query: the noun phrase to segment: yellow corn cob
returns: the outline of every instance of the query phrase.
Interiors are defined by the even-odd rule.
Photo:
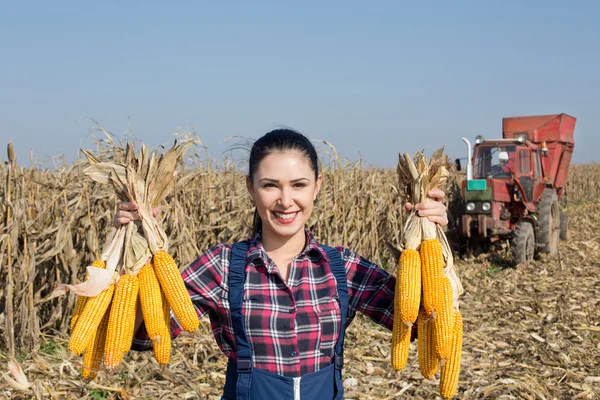
[[[196,312],[176,264],[172,257],[166,252],[161,250],[154,255],[153,263],[157,277],[169,303],[174,313],[182,328],[190,332],[194,332],[199,327],[199,320]]]
[[[88,298],[83,311],[79,317],[76,325],[71,334],[68,346],[69,350],[80,356],[84,351],[92,338],[93,334],[97,330],[99,325],[111,302],[114,291],[114,284],[111,284],[108,288],[104,289],[101,293],[94,297]]]
[[[441,289],[444,263],[441,244],[437,238],[424,240],[421,244],[420,253],[421,261],[423,296],[423,305],[428,315],[432,313],[437,307]]]
[[[127,274],[120,277],[115,290],[115,295],[112,304],[110,312],[104,357],[107,368],[112,369],[116,367],[120,362],[125,351],[131,344],[135,320],[135,314],[139,284],[137,275]],[[133,318],[133,322],[129,321]]]
[[[158,340],[153,340],[153,344],[154,354],[157,361],[162,365],[164,365],[168,363],[170,359],[171,344],[170,325],[170,307],[168,302],[164,294],[161,289],[162,307],[163,307],[162,314],[162,319],[164,323],[162,325],[162,331],[158,337]]]
[[[422,374],[425,378],[432,379],[437,371],[440,360],[436,352],[435,343],[435,335],[434,322],[432,318],[428,317],[424,309],[420,309],[418,319],[418,355],[420,370]]]
[[[96,376],[101,366],[104,352],[105,342],[110,312],[107,310],[97,330],[94,334],[94,339],[90,341],[85,351],[83,360],[82,377],[88,381],[92,381]]]
[[[163,307],[160,285],[153,268],[152,264],[145,264],[138,274],[140,285],[140,300],[144,321],[148,336],[153,341],[160,338],[164,331],[165,320],[164,322]]]
[[[395,299],[395,307],[399,306],[401,321],[411,327],[416,322],[419,310],[421,295],[421,263],[419,251],[412,249],[406,249],[401,253],[400,262],[396,286]]]
[[[136,293],[136,299],[132,307],[128,307],[127,312],[127,317],[124,324],[125,339],[123,342],[123,355],[130,351],[133,339],[134,332],[135,328],[136,315],[139,299]],[[139,279],[138,281],[138,292],[139,290]]]
[[[462,351],[463,323],[461,314],[459,311],[455,311],[454,316],[454,324],[453,331],[450,354],[441,369],[440,384],[440,393],[443,398],[448,399],[452,398],[456,393],[458,386]]]
[[[402,370],[406,365],[408,357],[410,346],[411,331],[412,329],[405,324],[399,319],[395,319],[392,334],[392,367],[396,370]]]
[[[437,353],[441,359],[447,359],[450,353],[450,344],[452,340],[452,334],[454,326],[454,311],[452,287],[450,280],[446,277],[442,277],[442,294],[438,300],[438,310],[436,314],[435,325],[436,338],[435,343]]]
[[[70,323],[70,331],[72,332],[76,324],[79,317],[85,306],[85,304],[88,298],[84,296],[78,296],[77,299],[76,304],[73,311],[72,316]],[[98,259],[92,263],[92,266],[98,268],[105,269],[106,267],[105,263],[102,260]],[[89,273],[86,273],[85,280],[86,282],[89,277]]]

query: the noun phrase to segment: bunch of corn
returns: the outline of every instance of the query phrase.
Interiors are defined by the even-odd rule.
[[[396,282],[394,308],[394,323],[392,335],[392,365],[394,369],[401,370],[407,365],[412,327],[416,323],[418,338],[417,345],[419,365],[422,375],[432,380],[440,367],[440,394],[445,398],[451,398],[455,395],[458,385],[462,344],[462,317],[458,308],[458,296],[464,292],[454,266],[451,250],[442,227],[420,216],[413,210],[407,219],[402,234],[401,252],[399,256]],[[405,189],[404,198],[415,204],[430,200],[427,194],[434,189],[442,189],[448,178],[448,161],[441,148],[432,155],[428,165],[423,153],[417,153],[412,159],[408,154],[400,155],[398,170],[400,187]]]
[[[171,350],[171,309],[183,328],[191,332],[198,328],[199,320],[178,268],[173,258],[169,255],[167,235],[148,210],[158,206],[174,185],[175,166],[185,151],[192,143],[188,141],[182,145],[176,145],[159,159],[153,152],[149,158],[145,145],[136,159],[132,146],[127,145],[124,163],[102,162],[88,152],[84,151],[91,165],[84,172],[97,182],[112,185],[121,201],[134,201],[138,204],[139,222],[119,227],[98,260],[89,267],[85,282],[78,285],[61,285],[79,294],[70,324],[71,332],[68,349],[79,356],[84,352],[82,371],[83,379],[93,380],[103,365],[110,371],[119,365],[126,353],[130,350],[136,325],[136,316],[139,302],[147,333],[152,343],[156,360],[162,365],[169,362]]]

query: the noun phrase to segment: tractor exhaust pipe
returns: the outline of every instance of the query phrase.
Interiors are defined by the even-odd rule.
[[[466,174],[466,178],[467,180],[471,180],[473,179],[472,162],[472,148],[470,143],[469,140],[464,137],[462,137],[463,142],[464,141],[467,146],[467,157]]]

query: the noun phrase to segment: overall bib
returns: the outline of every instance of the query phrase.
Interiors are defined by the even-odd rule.
[[[237,363],[230,358],[227,368],[225,385],[222,400],[343,400],[342,370],[343,366],[343,345],[348,305],[347,277],[342,259],[338,251],[334,248],[322,245],[330,260],[329,266],[336,279],[341,313],[340,333],[335,348],[334,357],[330,366],[313,373],[294,378],[281,376],[270,372],[253,367],[251,345],[246,334],[242,312],[242,303],[245,277],[246,257],[249,242],[240,242],[233,245],[230,263],[229,282],[229,300],[236,341]]]

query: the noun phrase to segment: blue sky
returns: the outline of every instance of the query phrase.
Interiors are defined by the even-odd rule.
[[[342,155],[354,160],[361,156],[371,164],[385,167],[395,165],[398,152],[424,150],[429,153],[444,144],[450,156],[464,157],[463,136],[473,139],[478,133],[488,137],[501,136],[501,117],[565,112],[578,118],[574,162],[600,162],[600,133],[598,115],[600,100],[600,1],[549,1],[359,2],[351,1],[309,2],[185,2],[123,1],[81,2],[56,0],[52,2],[0,1],[0,147],[12,140],[21,163],[28,164],[30,149],[38,162],[46,162],[52,156],[64,153],[69,161],[78,156],[79,147],[91,148],[89,118],[94,118],[116,135],[128,130],[151,146],[172,143],[173,133],[194,125],[200,137],[216,157],[232,145],[223,141],[233,134],[255,139],[272,128],[289,125],[313,138],[331,141]],[[0,159],[7,159],[2,148]]]

